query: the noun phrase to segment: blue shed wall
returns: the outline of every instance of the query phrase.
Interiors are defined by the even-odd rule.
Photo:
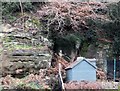
[[[72,77],[72,69],[68,69],[70,70],[67,70],[67,81],[71,81]]]
[[[67,73],[68,71],[67,75],[68,81],[79,81],[83,80],[92,81],[96,81],[96,69],[90,65],[90,64],[85,61],[81,61],[83,62],[78,63],[76,66],[71,69],[68,70]],[[94,64],[95,66],[95,63]]]

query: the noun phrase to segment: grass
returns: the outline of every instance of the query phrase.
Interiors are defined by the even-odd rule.
[[[3,46],[4,48],[9,50],[18,49],[27,49],[38,48],[42,48],[42,46],[40,45],[32,46],[34,45],[28,44],[30,45],[26,44],[20,44],[16,42],[14,42],[14,38],[10,37],[6,37],[4,38],[3,39],[3,43],[4,41]]]
[[[29,49],[38,48],[42,48],[42,46],[40,45],[35,46],[24,44],[15,44],[7,43],[3,45],[5,46],[4,47],[9,50],[18,49],[16,50],[23,49]]]
[[[13,48],[16,49],[26,49],[37,48],[41,48],[41,46],[34,46],[36,47],[28,45],[24,44],[25,45],[14,45]]]

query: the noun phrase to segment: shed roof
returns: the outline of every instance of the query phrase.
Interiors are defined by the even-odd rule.
[[[66,68],[64,69],[71,69],[77,65],[79,63],[83,61],[85,61],[89,64],[96,69],[98,68],[92,64],[91,65],[91,61],[96,61],[95,57],[94,59],[87,59],[83,57],[78,57],[77,60],[72,63]]]

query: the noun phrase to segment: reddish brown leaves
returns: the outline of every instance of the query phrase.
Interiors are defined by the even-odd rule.
[[[65,88],[68,89],[101,89],[101,87],[100,83],[96,82],[94,82],[82,81],[83,82],[71,81],[73,82],[65,83]]]
[[[64,26],[68,25],[69,26],[73,26],[70,28],[72,28],[71,30],[74,31],[79,31],[81,28],[81,31],[84,30],[84,27],[87,27],[85,19],[88,18],[94,18],[94,19],[98,17],[102,17],[94,12],[94,8],[99,7],[103,8],[101,7],[103,7],[102,3],[78,3],[62,2],[53,2],[49,4],[42,8],[42,10],[39,10],[36,15],[38,15],[39,18],[43,20],[44,19],[46,19],[46,17],[49,17],[48,22],[46,23],[50,30],[51,27],[53,31],[58,31],[58,29],[60,33],[63,32],[61,33],[65,32],[64,33],[68,31],[71,29],[66,30],[68,29],[64,29]],[[67,21],[66,20],[68,21],[69,18],[69,22],[65,22]],[[82,25],[83,29],[81,27]],[[54,28],[53,26],[54,24]]]

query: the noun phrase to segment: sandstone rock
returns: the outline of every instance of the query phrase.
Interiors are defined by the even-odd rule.
[[[12,51],[9,51],[9,53],[7,53],[7,50],[5,54],[7,55],[6,58],[7,58],[6,60],[7,64],[5,65],[3,65],[3,74],[10,74],[15,76],[16,75],[21,75],[21,76],[26,74],[27,72],[27,74],[32,72],[34,73],[38,73],[40,69],[45,69],[50,67],[51,59],[51,55],[46,52],[37,50],[16,50]],[[22,71],[18,72],[19,71],[16,71],[20,69],[22,69]]]

